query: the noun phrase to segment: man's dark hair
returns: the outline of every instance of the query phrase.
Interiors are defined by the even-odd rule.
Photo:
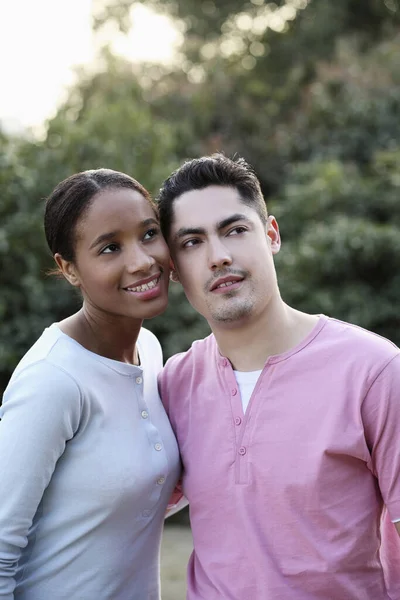
[[[200,190],[213,185],[231,187],[237,189],[241,200],[244,204],[255,209],[264,224],[267,218],[267,208],[262,193],[259,181],[252,168],[243,158],[230,159],[220,152],[215,154],[187,161],[167,178],[162,185],[157,199],[159,211],[161,229],[164,236],[168,241],[173,217],[173,204],[175,199],[187,192],[194,190]]]

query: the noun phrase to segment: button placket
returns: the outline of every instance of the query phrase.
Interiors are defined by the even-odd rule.
[[[169,469],[166,450],[162,439],[160,430],[151,418],[151,405],[148,407],[143,395],[144,381],[143,375],[140,372],[136,371],[131,380],[133,385],[136,402],[137,417],[141,423],[149,444],[148,449],[154,453],[152,462],[155,470],[152,469],[153,484],[145,504],[146,508],[141,511],[142,518],[147,519],[153,515],[155,507],[161,496],[168,477]]]
[[[149,418],[149,413],[145,402],[143,396],[143,379],[142,375],[136,375],[133,379],[135,387],[135,393],[137,400],[141,418],[145,420]]]
[[[249,448],[242,442],[248,441],[248,422],[247,415],[242,416],[243,411],[242,400],[240,396],[240,391],[231,365],[226,358],[221,358],[220,363],[221,368],[220,371],[225,384],[226,389],[231,410],[232,418],[231,422],[234,435],[234,452],[236,456],[235,461],[235,482],[238,484],[246,484],[248,481],[248,452]]]

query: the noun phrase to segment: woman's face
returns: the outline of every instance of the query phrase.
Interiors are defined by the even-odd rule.
[[[64,273],[69,281],[81,290],[87,309],[103,315],[142,319],[154,317],[164,311],[167,305],[168,297],[169,267],[169,251],[160,231],[157,218],[149,202],[137,191],[126,188],[104,189],[96,195],[87,211],[77,225],[75,233],[75,262],[69,264]]]

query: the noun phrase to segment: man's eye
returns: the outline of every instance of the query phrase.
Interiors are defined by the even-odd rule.
[[[115,243],[111,243],[113,244],[109,244],[101,250],[100,254],[104,254],[113,253],[119,250],[119,245]]]
[[[153,238],[159,234],[160,232],[161,231],[157,228],[153,228],[149,230],[148,230],[144,236],[143,240],[148,240]]]
[[[197,239],[190,239],[186,241],[182,244],[183,249],[184,248],[187,248],[192,247],[199,244],[201,242]]]
[[[238,226],[232,229],[228,232],[228,235],[235,235],[243,233],[247,231],[247,229],[243,226]]]

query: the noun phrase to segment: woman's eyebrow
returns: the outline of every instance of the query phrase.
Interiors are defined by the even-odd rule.
[[[92,249],[100,244],[110,240],[111,239],[118,235],[118,231],[114,231],[110,232],[104,233],[100,235],[94,240],[90,246],[90,249]]]
[[[114,230],[116,231],[107,232],[100,235],[96,238],[90,246],[90,249],[92,249],[100,244],[108,241],[116,236],[121,233],[121,230]],[[138,222],[138,226],[142,228],[148,227],[150,225],[159,225],[157,219],[151,217],[144,220],[139,223]]]

